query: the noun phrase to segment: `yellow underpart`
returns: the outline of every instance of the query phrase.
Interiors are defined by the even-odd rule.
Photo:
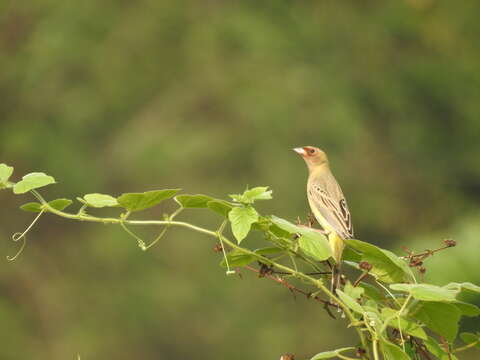
[[[328,237],[330,245],[332,251],[332,255],[334,259],[337,264],[340,264],[341,259],[343,251],[345,244],[342,238],[341,238],[334,232],[329,232]]]
[[[316,208],[315,206],[310,206],[313,212],[315,217],[325,231],[329,232],[328,237],[332,253],[332,256],[337,264],[340,264],[341,258],[345,244],[341,237],[340,238],[337,234],[321,214]]]

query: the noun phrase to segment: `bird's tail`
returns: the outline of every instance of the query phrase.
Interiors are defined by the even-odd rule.
[[[340,270],[341,266],[341,259],[343,250],[345,246],[343,239],[339,237],[336,233],[332,232],[328,235],[330,245],[332,252],[332,256],[336,263],[332,269],[332,277],[331,290],[334,294],[340,285],[340,280],[341,274]]]

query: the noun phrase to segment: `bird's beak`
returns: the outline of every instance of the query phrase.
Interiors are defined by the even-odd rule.
[[[306,154],[306,152],[304,148],[300,147],[296,148],[294,148],[293,151],[294,151],[300,155],[303,156],[307,155]]]

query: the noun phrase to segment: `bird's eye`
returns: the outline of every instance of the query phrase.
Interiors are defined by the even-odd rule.
[[[311,156],[312,155],[315,153],[315,149],[312,149],[312,148],[308,150],[308,152]]]

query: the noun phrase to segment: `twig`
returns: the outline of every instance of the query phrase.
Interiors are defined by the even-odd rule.
[[[322,299],[317,296],[312,296],[312,294],[303,290],[288,282],[283,278],[279,276],[276,276],[277,272],[265,272],[262,268],[258,269],[248,265],[243,267],[258,274],[262,277],[268,278],[274,281],[287,287],[290,291],[299,293],[305,296],[310,299],[310,298],[320,302],[328,306],[332,306],[336,308],[339,307],[327,300]]]

